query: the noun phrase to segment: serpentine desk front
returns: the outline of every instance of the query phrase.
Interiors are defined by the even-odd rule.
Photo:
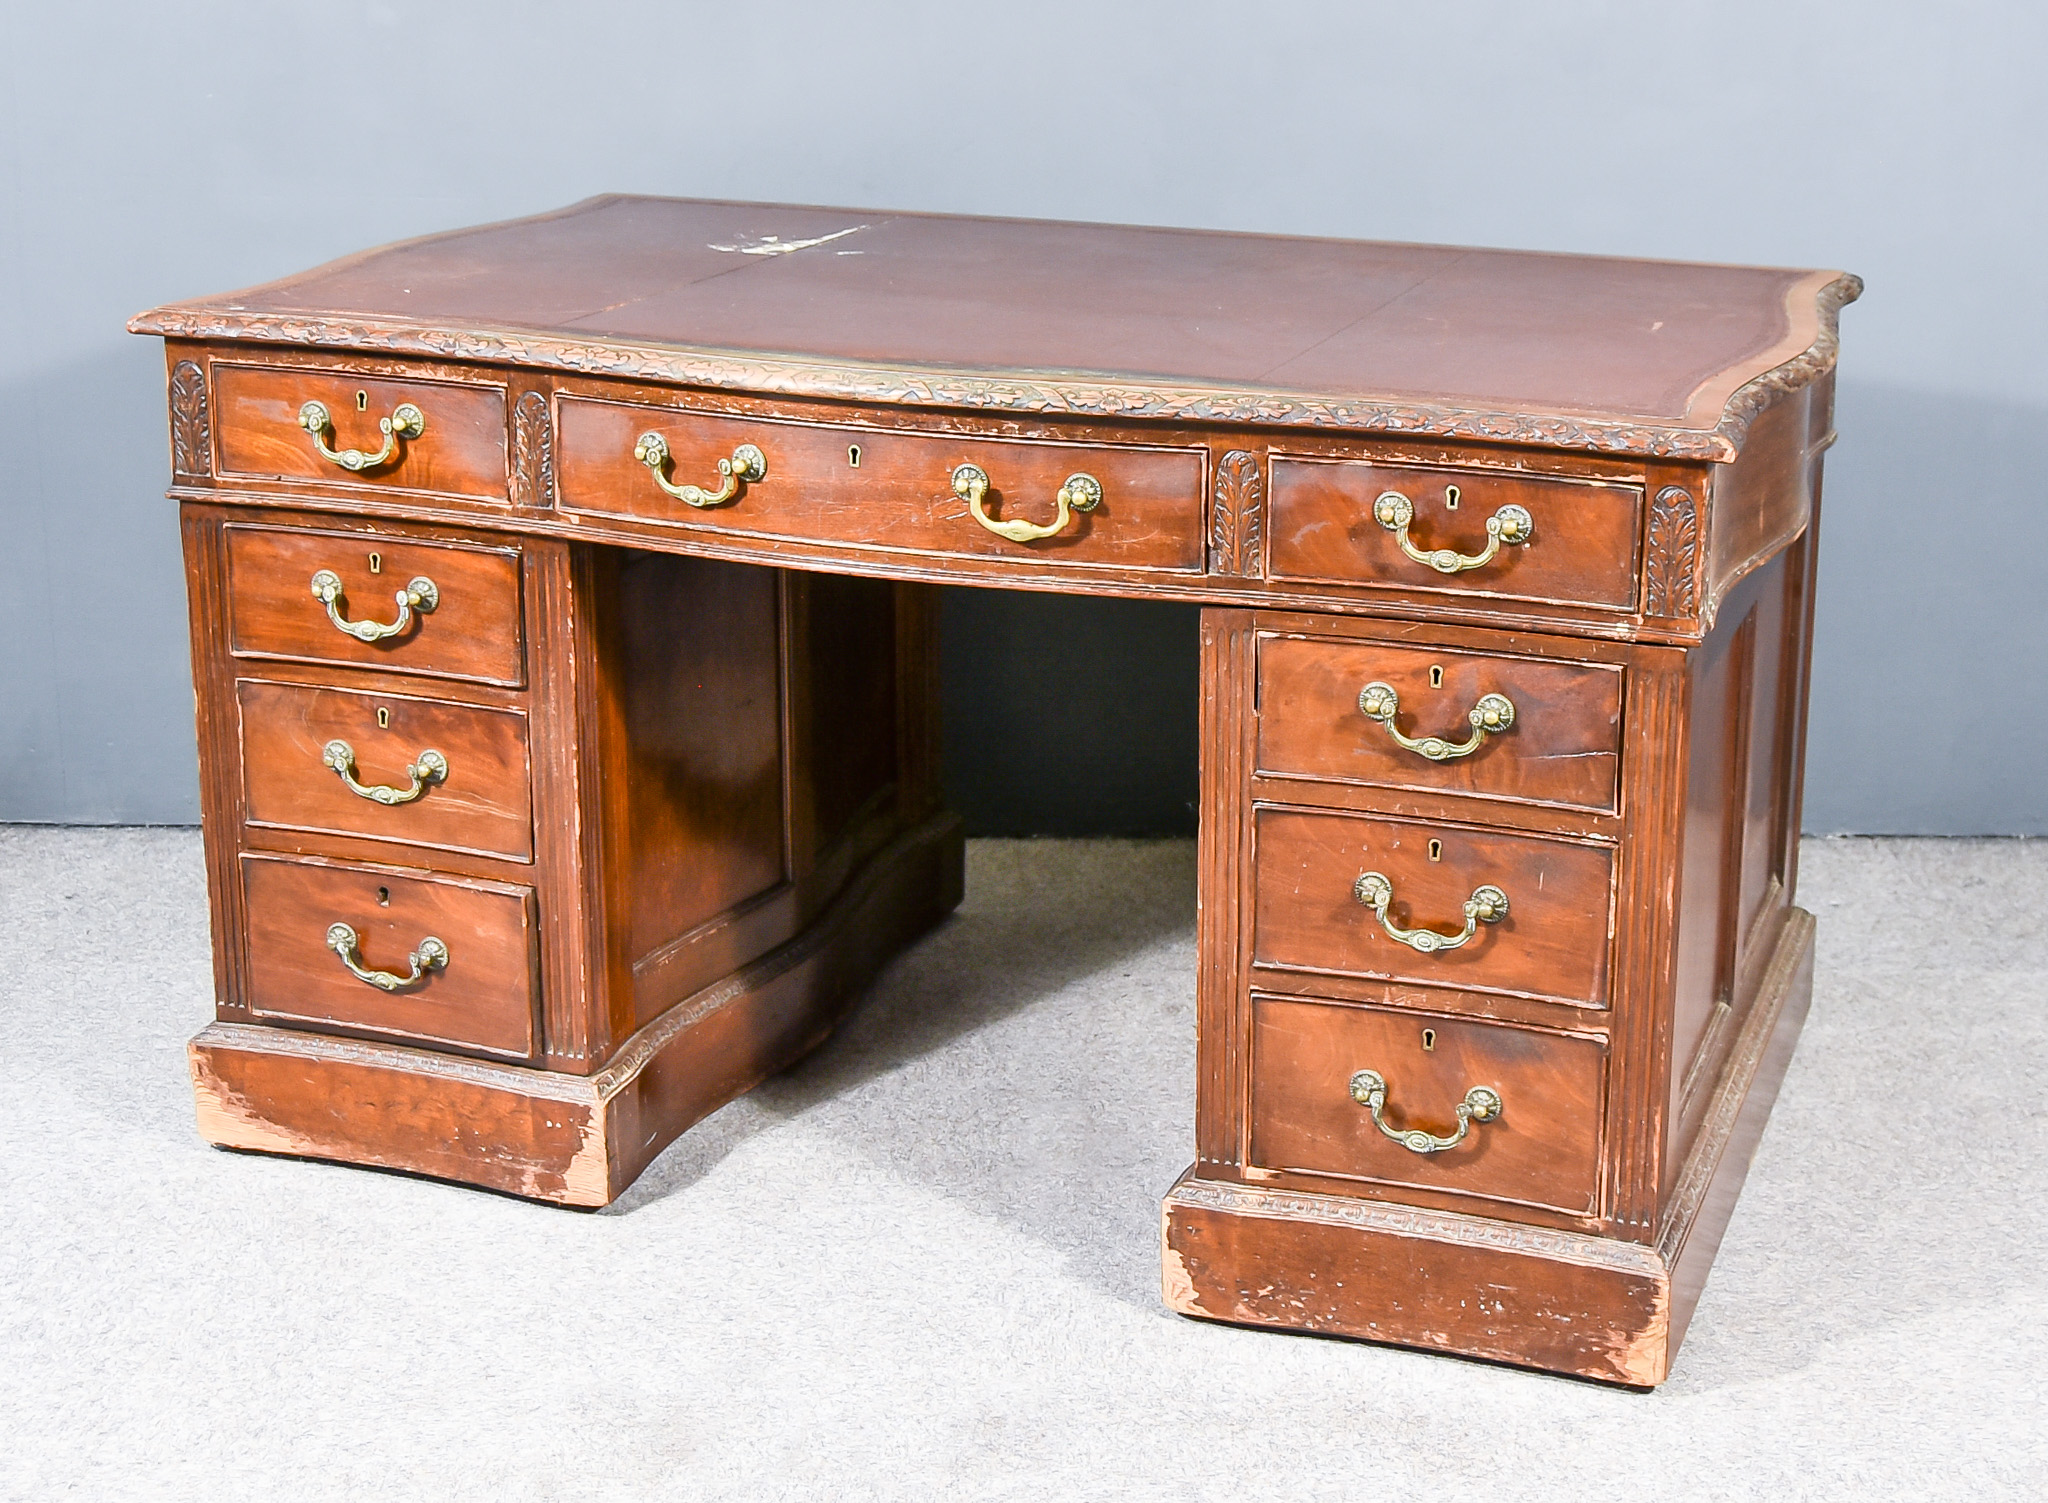
[[[933,585],[941,582],[1198,601],[1203,608],[1196,1160],[1164,1201],[1164,1298],[1185,1314],[1437,1348],[1638,1386],[1661,1381],[1696,1300],[1808,1004],[1814,921],[1793,904],[1820,463],[1830,432],[1836,312],[1860,287],[1846,275],[1158,230],[607,196],[546,216],[398,244],[243,293],[157,309],[130,326],[167,340],[172,472],[187,554],[218,1016],[190,1045],[201,1132],[231,1147],[394,1167],[570,1205],[603,1205],[686,1127],[817,1044],[881,965],[958,903],[962,842],[939,797]]]

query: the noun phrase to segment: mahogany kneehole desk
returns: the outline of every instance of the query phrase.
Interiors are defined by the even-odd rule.
[[[218,1017],[190,1046],[201,1130],[217,1144],[411,1170],[568,1205],[603,1205],[686,1127],[817,1044],[880,966],[960,899],[961,827],[940,805],[933,586],[945,582],[1197,601],[1202,607],[1198,1157],[1164,1201],[1164,1297],[1185,1314],[1422,1346],[1639,1386],[1665,1378],[1808,1006],[1814,921],[1793,904],[1820,467],[1830,431],[1836,312],[1860,287],[1841,274],[611,196],[551,215],[388,247],[252,291],[151,311],[131,326],[167,340],[172,467],[188,562]]]

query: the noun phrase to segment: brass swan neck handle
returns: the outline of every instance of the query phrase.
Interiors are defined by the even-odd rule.
[[[986,530],[1009,541],[1023,543],[1053,537],[1067,528],[1074,513],[1093,512],[1101,503],[1105,495],[1099,481],[1087,473],[1076,473],[1068,477],[1056,494],[1056,514],[1052,523],[1035,524],[1023,519],[997,519],[989,516],[984,505],[991,483],[987,471],[969,462],[957,467],[952,474],[951,483],[954,493],[967,501],[972,516]]]
[[[336,628],[348,635],[366,643],[387,639],[403,633],[413,620],[415,611],[426,614],[438,606],[438,590],[433,581],[423,576],[414,578],[395,595],[399,609],[397,618],[389,624],[348,620],[340,614],[339,603],[345,595],[340,577],[332,571],[322,569],[311,578],[311,593],[325,607],[329,618]]]
[[[1447,548],[1426,551],[1415,546],[1407,534],[1414,517],[1414,504],[1401,492],[1390,490],[1383,492],[1374,502],[1374,517],[1382,527],[1394,534],[1397,544],[1408,557],[1446,576],[1478,568],[1491,561],[1503,545],[1517,546],[1527,542],[1533,534],[1533,518],[1525,508],[1512,504],[1501,507],[1485,523],[1489,543],[1478,555],[1464,555]],[[1459,490],[1454,485],[1446,488],[1447,500],[1455,505]]]
[[[1396,925],[1387,914],[1393,895],[1392,881],[1379,872],[1365,872],[1354,883],[1353,895],[1357,901],[1373,910],[1381,926],[1390,937],[1420,953],[1427,954],[1459,948],[1472,939],[1480,923],[1493,924],[1507,916],[1510,901],[1501,889],[1487,884],[1476,888],[1463,906],[1464,924],[1461,932],[1449,935],[1425,928],[1405,929]]]
[[[1513,703],[1504,695],[1492,692],[1481,696],[1466,716],[1474,733],[1464,742],[1451,742],[1437,736],[1411,737],[1401,732],[1395,722],[1399,706],[1397,691],[1387,683],[1376,681],[1363,687],[1358,700],[1359,710],[1370,719],[1382,724],[1394,743],[1432,761],[1442,762],[1468,756],[1477,751],[1490,735],[1502,733],[1513,727],[1516,713]]]
[[[416,439],[424,433],[425,419],[422,410],[412,403],[403,403],[394,408],[390,416],[378,420],[384,443],[373,455],[357,449],[335,450],[328,445],[324,436],[334,428],[329,409],[320,401],[307,401],[298,412],[297,423],[311,435],[317,450],[325,459],[353,473],[377,468],[394,457],[401,439]]]
[[[1384,1115],[1387,1087],[1384,1077],[1376,1070],[1364,1069],[1355,1073],[1349,1081],[1349,1093],[1358,1104],[1367,1108],[1381,1133],[1414,1153],[1427,1154],[1448,1150],[1465,1140],[1474,1122],[1486,1123],[1498,1117],[1504,1108],[1499,1092],[1484,1086],[1473,1086],[1454,1110],[1458,1125],[1454,1136],[1436,1136],[1417,1128],[1401,1129],[1388,1124]]]
[[[358,934],[347,923],[335,922],[326,933],[326,945],[334,950],[350,973],[363,982],[388,993],[394,993],[417,986],[430,972],[445,968],[450,958],[447,944],[434,936],[423,937],[417,949],[408,957],[409,974],[402,976],[365,967],[360,958]]]
[[[445,755],[434,749],[423,750],[408,770],[411,785],[403,789],[382,785],[365,785],[357,780],[354,749],[346,740],[337,739],[327,742],[322,753],[322,764],[336,772],[346,786],[359,797],[387,806],[403,805],[419,798],[429,784],[445,780],[449,772],[449,765]]]
[[[721,482],[717,490],[708,490],[693,484],[675,484],[663,472],[671,457],[665,438],[651,431],[641,435],[635,442],[633,457],[645,466],[659,488],[668,495],[693,507],[706,508],[724,504],[736,496],[742,483],[759,482],[766,474],[765,455],[753,444],[739,444],[729,458],[722,458],[716,463]]]

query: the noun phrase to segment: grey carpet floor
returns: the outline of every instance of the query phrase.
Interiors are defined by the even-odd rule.
[[[686,1133],[616,1206],[584,1215],[402,1176],[213,1151],[195,1136],[181,1050],[210,1012],[202,868],[191,832],[0,829],[0,1010],[10,1064],[0,1112],[0,1495],[35,1499],[1159,1498],[1172,1499],[2019,1498],[2048,1496],[2044,1354],[2048,1051],[2048,843],[1808,840],[1801,895],[1821,918],[1814,1012],[1672,1380],[1648,1396],[1392,1349],[1218,1327],[1171,1316],[1157,1296],[1157,1198],[1191,1157],[1193,849],[1185,843],[991,842],[971,846],[967,905],[886,974],[848,1027],[808,1061]]]

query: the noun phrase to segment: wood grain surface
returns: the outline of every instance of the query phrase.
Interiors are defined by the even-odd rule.
[[[292,529],[230,525],[228,535],[228,613],[231,649],[238,656],[357,664],[404,672],[511,685],[524,683],[523,627],[520,594],[520,554],[515,547],[453,546],[382,532]],[[345,592],[335,605],[345,619],[393,623],[399,618],[395,596],[416,576],[432,579],[440,595],[433,611],[416,611],[405,632],[369,643],[338,629],[311,590],[312,576],[324,569],[339,575]]]
[[[1617,804],[1623,672],[1618,666],[1268,633],[1259,638],[1257,768],[1262,773],[1475,795],[1493,799],[1613,812]],[[1373,681],[1389,684],[1399,696],[1395,727],[1411,738],[1436,736],[1461,745],[1474,734],[1468,714],[1484,694],[1504,694],[1515,708],[1510,729],[1489,736],[1475,752],[1450,761],[1432,761],[1395,743],[1384,724],[1364,716],[1359,703],[1362,690]]]
[[[1271,465],[1269,573],[1274,579],[1385,584],[1411,590],[1631,609],[1637,599],[1637,539],[1643,494],[1633,486],[1535,476],[1508,470],[1464,469],[1276,456]],[[1444,575],[1402,553],[1395,535],[1375,520],[1375,502],[1388,490],[1407,496],[1415,511],[1407,536],[1422,551],[1449,549],[1470,558],[1488,547],[1487,519],[1511,503],[1526,509],[1535,524],[1527,542],[1501,547],[1488,563],[1456,574]]]
[[[511,885],[309,859],[272,858],[245,853],[241,864],[248,911],[249,1012],[257,1018],[365,1032],[524,1060],[536,1053],[535,916],[532,890]],[[449,950],[447,964],[404,992],[386,992],[353,976],[324,941],[330,926],[340,921],[359,935],[359,963],[368,969],[404,975],[411,956],[425,937],[441,938]]]
[[[1204,514],[1206,455],[1202,449],[1029,442],[997,437],[913,433],[856,425],[833,427],[693,412],[668,405],[641,405],[563,397],[558,399],[561,503],[568,510],[660,520],[691,527],[928,552],[1199,573],[1205,565]],[[1056,495],[1071,474],[1088,473],[1102,484],[1104,500],[1094,512],[1077,513],[1059,536],[1019,543],[997,536],[975,521],[950,481],[956,467],[970,463],[986,471],[991,485],[983,508],[993,517],[1048,525],[1057,518]],[[632,451],[644,431],[662,435],[671,453],[670,482],[714,489],[721,483],[716,464],[746,442],[762,450],[766,473],[719,507],[693,507],[664,493]]]
[[[212,370],[220,469],[224,475],[321,481],[345,486],[445,493],[501,501],[507,500],[506,407],[504,386],[419,379],[394,380],[346,371],[260,367],[215,361]],[[356,473],[322,456],[297,416],[307,401],[319,401],[328,409],[332,427],[322,435],[329,449],[378,453],[385,439],[378,425],[402,403],[419,407],[425,427],[417,438],[401,438],[390,460]]]
[[[1613,852],[1603,845],[1442,823],[1264,807],[1255,811],[1255,964],[1466,989],[1497,990],[1604,1007],[1613,892]],[[1385,934],[1371,909],[1353,897],[1357,878],[1376,870],[1391,880],[1394,896],[1388,916],[1403,929],[1428,928],[1448,935],[1462,929],[1464,903],[1481,884],[1500,888],[1510,899],[1507,918],[1480,926],[1463,947],[1424,955]]]
[[[1419,1186],[1591,1215],[1596,1208],[1606,1049],[1598,1039],[1413,1012],[1262,996],[1253,1001],[1251,1163],[1259,1167],[1395,1186]],[[1498,1091],[1504,1107],[1494,1120],[1472,1124],[1463,1142],[1439,1152],[1418,1154],[1385,1136],[1348,1091],[1352,1074],[1370,1068],[1386,1080],[1385,1120],[1398,1131],[1420,1129],[1442,1139],[1457,1133],[1455,1109],[1474,1085]]]
[[[438,699],[250,679],[236,683],[246,816],[250,823],[301,832],[353,835],[417,846],[532,860],[533,840],[527,716],[519,711]],[[446,758],[447,776],[427,783],[417,799],[391,806],[356,794],[323,760],[324,748],[338,738],[354,749],[357,782],[405,791],[413,785],[410,770],[424,751],[437,750]]]

